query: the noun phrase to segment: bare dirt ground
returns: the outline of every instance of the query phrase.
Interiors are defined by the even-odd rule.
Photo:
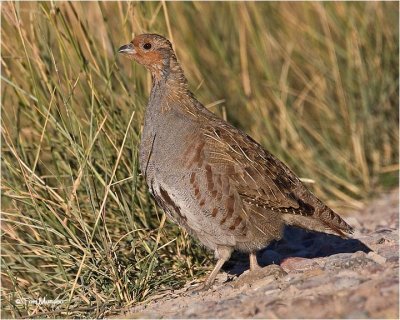
[[[346,240],[333,236],[317,233],[308,233],[298,229],[287,228],[285,238],[262,251],[258,256],[259,263],[266,267],[256,272],[248,272],[248,260],[242,254],[235,255],[225,266],[225,272],[221,272],[213,288],[195,295],[186,291],[193,283],[178,291],[169,291],[142,305],[137,306],[122,316],[126,318],[395,318],[399,318],[399,233],[398,190],[383,195],[358,212],[354,212],[346,216],[346,220],[356,228],[354,239]]]

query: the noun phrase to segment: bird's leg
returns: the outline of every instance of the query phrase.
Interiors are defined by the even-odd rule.
[[[218,260],[214,268],[203,283],[193,289],[192,292],[197,292],[205,290],[208,290],[214,282],[217,275],[220,270],[225,262],[230,258],[232,252],[232,248],[228,247],[218,247],[215,252],[215,256],[219,259]]]
[[[258,265],[257,260],[256,254],[255,252],[251,252],[249,255],[250,265],[250,270],[253,271],[261,269],[262,268]]]
[[[195,289],[197,291],[204,290],[208,290],[211,286],[215,280],[216,277],[221,268],[226,261],[226,260],[221,258],[221,259],[218,260],[214,268],[210,274],[208,276],[204,282]]]

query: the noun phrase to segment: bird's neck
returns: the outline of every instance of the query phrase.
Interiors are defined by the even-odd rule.
[[[186,78],[185,77],[183,71],[174,54],[157,68],[150,69],[152,76],[152,88],[150,98],[150,100],[157,101],[155,104],[163,110],[159,111],[166,111],[173,106],[179,106],[180,102],[191,96]]]

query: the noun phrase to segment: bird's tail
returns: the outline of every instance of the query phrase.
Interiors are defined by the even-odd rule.
[[[306,216],[299,214],[284,214],[283,218],[287,224],[310,230],[328,233],[337,235],[343,238],[348,238],[354,231],[353,227],[348,224],[337,214],[333,210],[326,206],[324,206],[323,209],[318,211],[311,215]]]

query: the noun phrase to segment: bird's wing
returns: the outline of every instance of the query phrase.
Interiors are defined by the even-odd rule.
[[[261,215],[268,220],[268,215],[273,215],[274,209],[277,214],[290,212],[294,210],[304,210],[304,206],[295,196],[296,189],[304,188],[299,180],[284,164],[267,152],[257,143],[245,134],[226,123],[221,121],[216,125],[203,125],[201,130],[190,137],[191,142],[184,155],[185,163],[190,172],[190,188],[199,205],[214,219],[210,219],[222,229],[237,236],[245,235],[247,225],[252,221],[256,221],[255,215]]]
[[[310,192],[289,168],[250,137],[205,109],[198,108],[204,111],[197,113],[199,129],[193,132],[187,152],[184,156],[187,167],[191,173],[190,182],[190,187],[196,198],[213,219],[214,223],[218,223],[220,229],[236,236],[246,236],[246,230],[250,225],[254,228],[259,229],[260,225],[266,226],[264,230],[258,230],[263,233],[268,232],[271,238],[278,238],[279,230],[283,223],[293,225],[311,230],[331,233],[344,237],[346,233],[352,233],[353,229],[338,215]]]
[[[228,175],[244,202],[250,202],[274,209],[298,209],[301,205],[296,194],[305,188],[295,174],[286,166],[246,134],[228,124],[224,124],[217,127],[205,127],[203,133],[206,143],[207,161],[214,166],[215,170]]]

